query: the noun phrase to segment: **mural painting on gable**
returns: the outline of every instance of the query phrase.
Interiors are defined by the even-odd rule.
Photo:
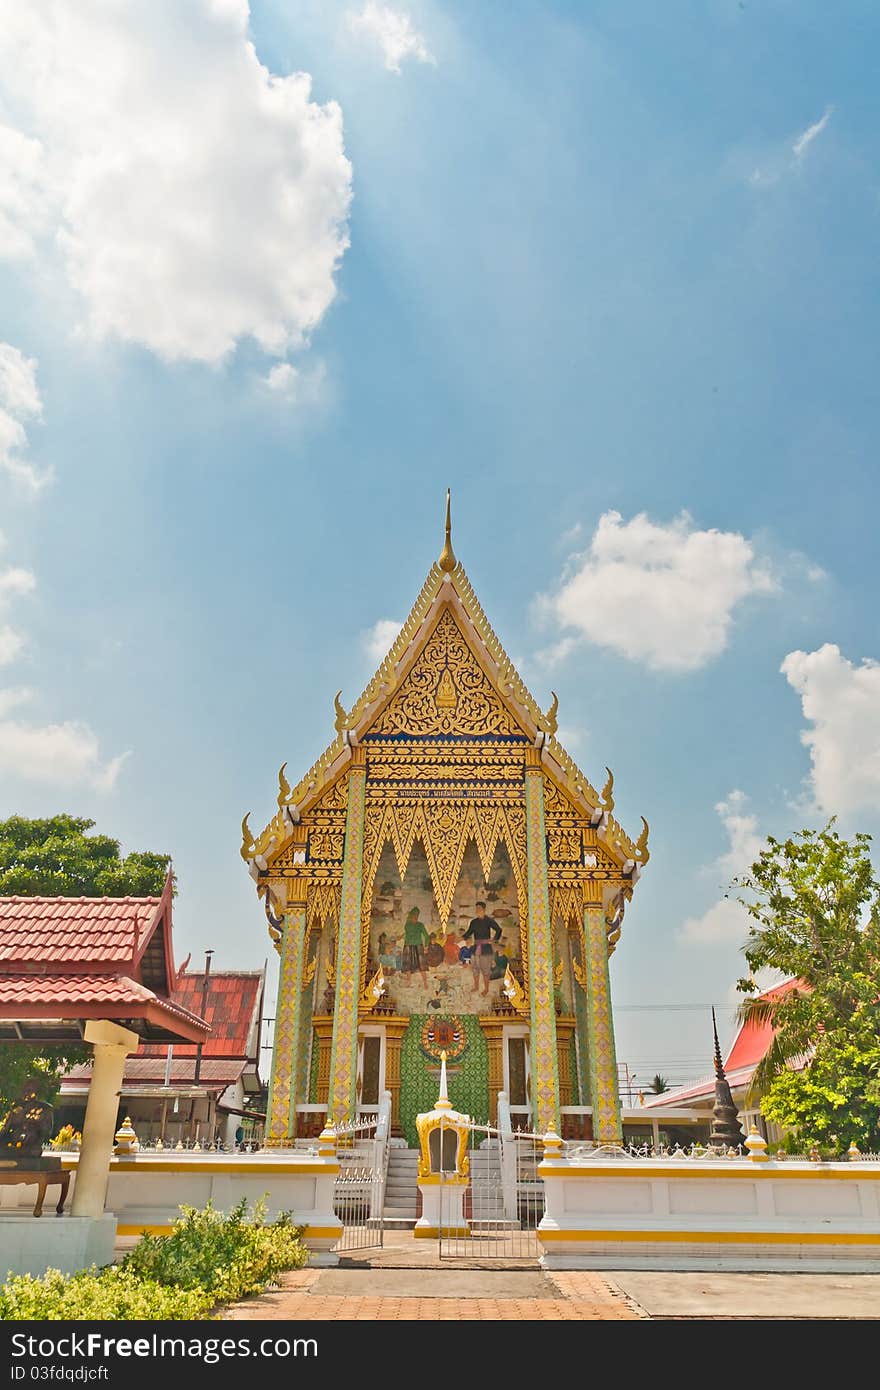
[[[428,865],[421,843],[415,842],[405,876],[401,879],[392,845],[384,848],[377,870],[371,908],[370,947],[371,969],[382,965],[388,1001],[399,1015],[489,1013],[501,995],[503,978],[508,964],[518,973],[520,962],[520,925],[516,883],[505,847],[498,846],[488,878],[484,873],[474,844],[465,849],[447,932],[444,938]]]

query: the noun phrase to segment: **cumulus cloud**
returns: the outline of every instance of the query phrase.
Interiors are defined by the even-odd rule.
[[[41,0],[40,4],[6,5],[0,33],[0,68],[6,125],[0,133],[0,252],[18,257],[56,251],[82,306],[85,331],[142,345],[162,357],[218,363],[247,337],[277,357],[306,342],[335,297],[335,271],[347,245],[352,170],[344,152],[341,108],[311,100],[311,78],[302,72],[279,77],[261,63],[248,36],[249,5],[240,0],[131,0],[125,5],[100,0]]]
[[[568,656],[578,638],[608,647],[655,670],[690,671],[703,666],[725,649],[735,608],[751,595],[771,592],[777,585],[769,570],[757,561],[752,543],[738,533],[696,529],[687,513],[667,524],[654,522],[643,512],[627,522],[614,510],[602,515],[588,551],[570,562],[556,592],[541,599],[541,607],[569,632],[545,655],[552,662]]]
[[[421,63],[436,63],[423,37],[414,27],[411,18],[405,13],[371,0],[367,0],[362,11],[358,13],[350,12],[348,18],[352,32],[363,37],[381,50],[386,69],[399,75],[401,71],[401,63],[409,58]]]
[[[327,376],[326,367],[323,361],[319,361],[305,369],[294,367],[290,362],[276,363],[262,380],[266,388],[278,399],[292,405],[302,406],[319,404],[326,398]]]
[[[8,567],[4,570],[0,570],[0,615],[4,615],[15,599],[26,596],[34,590],[36,583],[34,575],[29,571],[20,567]],[[1,622],[0,627],[0,666],[11,664],[20,656],[26,645],[25,637],[7,622]],[[3,543],[3,539],[0,535],[0,547]]]
[[[28,692],[14,691],[0,692],[0,774],[60,787],[86,785],[101,791],[109,791],[114,786],[127,753],[106,762],[102,761],[97,737],[87,724],[70,721],[58,724],[37,725],[6,717],[9,708],[27,698]]]
[[[87,724],[75,720],[41,725],[10,716],[33,698],[33,691],[21,686],[0,689],[0,777],[12,776],[60,787],[86,785],[104,791],[111,789],[128,754],[105,761],[101,758],[97,736]],[[18,600],[31,594],[36,586],[35,575],[24,567],[10,566],[0,571],[0,617]],[[24,635],[6,622],[0,622],[0,666],[13,664],[27,647]],[[5,543],[0,535],[0,547]]]
[[[362,634],[362,642],[367,655],[377,663],[381,662],[388,653],[401,628],[401,624],[398,620],[380,619],[369,629]]]
[[[49,479],[49,473],[41,473],[22,455],[28,444],[26,423],[41,416],[42,404],[36,380],[37,360],[26,357],[15,347],[7,343],[0,343],[0,468],[16,482],[28,491],[34,493],[40,490]]]
[[[813,652],[795,651],[787,655],[780,669],[801,699],[803,715],[812,727],[801,732],[801,741],[810,751],[811,767],[808,781],[815,807],[825,815],[880,811],[880,664],[866,658],[858,667],[845,658],[835,644],[826,644]]]
[[[748,810],[748,798],[741,790],[735,790],[715,806],[727,839],[727,848],[705,871],[718,876],[720,886],[725,889],[733,877],[745,873],[758,856],[764,842],[757,829],[757,817]],[[747,935],[749,917],[734,895],[715,902],[702,915],[686,918],[679,933],[686,940],[697,944],[742,943]]]

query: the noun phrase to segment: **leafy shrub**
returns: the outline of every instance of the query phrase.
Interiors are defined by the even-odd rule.
[[[168,1236],[144,1235],[118,1266],[92,1269],[68,1276],[51,1269],[41,1277],[11,1275],[0,1288],[0,1320],[188,1320],[206,1318],[217,1304],[262,1291],[282,1270],[302,1268],[309,1254],[288,1213],[267,1224],[265,1200],[258,1203],[250,1214],[244,1199],[228,1215],[214,1209],[210,1202],[203,1211],[183,1206],[183,1214]]]
[[[127,1269],[112,1266],[100,1271],[96,1268],[69,1276],[52,1269],[39,1278],[28,1275],[11,1275],[0,1288],[0,1320],[192,1320],[207,1317],[215,1301],[212,1295],[204,1289],[182,1290],[164,1286],[154,1281],[141,1279]]]
[[[211,1292],[216,1302],[229,1301],[263,1290],[282,1270],[300,1268],[306,1263],[308,1252],[301,1239],[301,1228],[294,1227],[288,1214],[283,1214],[271,1223],[266,1223],[266,1202],[261,1200],[249,1215],[246,1201],[242,1200],[227,1214],[217,1211],[209,1201],[204,1210],[182,1206],[183,1215],[169,1236],[144,1235],[123,1261],[123,1267],[142,1278],[187,1290],[201,1287]]]

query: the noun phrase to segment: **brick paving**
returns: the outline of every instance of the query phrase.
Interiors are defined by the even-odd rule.
[[[370,1288],[370,1269],[359,1270],[364,1293],[329,1294],[321,1291],[320,1284],[327,1272],[313,1268],[283,1275],[279,1288],[230,1307],[222,1316],[228,1320],[282,1320],[305,1321],[347,1320],[377,1321],[382,1320],[484,1320],[489,1321],[512,1320],[634,1320],[645,1316],[622,1292],[596,1272],[536,1272],[548,1287],[536,1298],[491,1297],[493,1280],[504,1280],[503,1272],[486,1271],[484,1277],[487,1296],[449,1297],[448,1291],[432,1296],[393,1297],[377,1296]],[[412,1272],[413,1288],[431,1284],[426,1272]]]

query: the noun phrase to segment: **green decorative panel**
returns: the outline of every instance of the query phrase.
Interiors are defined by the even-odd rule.
[[[590,1074],[588,1034],[588,1018],[586,1002],[584,993],[580,986],[575,986],[575,1009],[578,1045],[580,1053],[580,1069],[578,1074],[580,1097],[579,1104],[586,1106],[591,1105],[589,1080]]]
[[[569,1042],[570,1054],[570,1073],[572,1080],[572,1104],[577,1105],[581,1104],[579,1097],[579,1082],[577,1064],[577,1048],[574,1035],[572,1035]]]
[[[319,1044],[317,1035],[312,1029],[311,1058],[308,1089],[308,1103],[314,1104],[317,1103],[317,1089],[319,1054]]]
[[[415,1121],[416,1115],[432,1110],[438,1097],[439,1081],[439,1063],[425,1054],[421,1046],[421,1034],[427,1015],[413,1015],[402,1040],[401,1060],[400,1123],[409,1147],[418,1147]],[[488,1072],[488,1051],[485,1038],[477,1017],[473,1015],[457,1015],[466,1036],[466,1048],[460,1058],[448,1065],[449,1096],[454,1108],[481,1123],[488,1123],[489,1107]],[[443,1014],[430,1017],[451,1018]]]

